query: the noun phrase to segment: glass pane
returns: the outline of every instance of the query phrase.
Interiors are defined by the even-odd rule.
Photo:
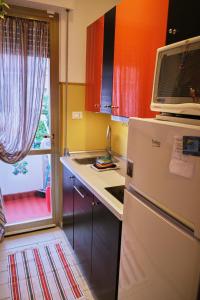
[[[32,146],[32,150],[49,149],[51,148],[51,142],[50,137],[51,133],[50,124],[50,62],[48,59],[47,68],[44,94],[43,98],[41,115],[38,127],[34,141]]]
[[[159,71],[157,97],[155,102],[159,103],[168,104],[200,103],[200,42],[192,43],[191,44],[168,49],[159,54],[158,60],[160,63],[160,68],[157,68],[157,74]]]
[[[10,165],[0,161],[0,181],[3,198],[3,203],[8,224],[19,223],[27,221],[50,218],[52,214],[51,203],[51,157],[48,153],[47,155],[40,155],[28,156],[23,160],[15,164]]]

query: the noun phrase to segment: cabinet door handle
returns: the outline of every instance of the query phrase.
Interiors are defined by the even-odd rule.
[[[74,186],[74,188],[80,196],[84,199],[85,197],[86,196],[82,194],[78,188],[74,185],[73,188]]]
[[[177,32],[178,31],[174,28],[172,31],[172,33],[174,36]]]
[[[177,33],[177,29],[175,28],[170,28],[168,31],[169,34],[175,35]]]
[[[94,104],[95,109],[96,108],[100,108],[102,106],[99,104]]]
[[[118,106],[108,105],[104,105],[104,108],[108,108],[117,109],[120,107]]]

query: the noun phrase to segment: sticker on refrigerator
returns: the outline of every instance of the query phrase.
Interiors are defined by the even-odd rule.
[[[172,154],[169,166],[169,171],[173,174],[181,176],[187,178],[191,178],[193,177],[194,169],[194,161],[188,156],[183,154],[183,137],[181,136],[175,136],[174,138],[174,142],[173,147]]]

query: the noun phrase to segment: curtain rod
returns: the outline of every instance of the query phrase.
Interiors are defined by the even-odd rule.
[[[52,15],[51,16],[47,15],[46,17],[32,16],[27,15],[18,13],[9,13],[5,16],[9,17],[13,17],[25,19],[38,21],[45,22],[43,21],[47,22],[51,22],[50,21],[52,18],[53,20]]]

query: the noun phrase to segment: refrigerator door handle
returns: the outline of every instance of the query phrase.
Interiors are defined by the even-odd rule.
[[[193,229],[189,227],[185,224],[168,213],[161,208],[156,205],[139,193],[132,188],[134,187],[130,187],[128,191],[130,193],[134,195],[138,200],[146,205],[155,212],[157,213],[165,219],[183,231],[188,235],[197,240],[199,239],[195,236],[195,233]],[[200,300],[199,298],[198,300]]]
[[[196,300],[200,300],[200,278],[199,280],[199,285],[198,292]]]

